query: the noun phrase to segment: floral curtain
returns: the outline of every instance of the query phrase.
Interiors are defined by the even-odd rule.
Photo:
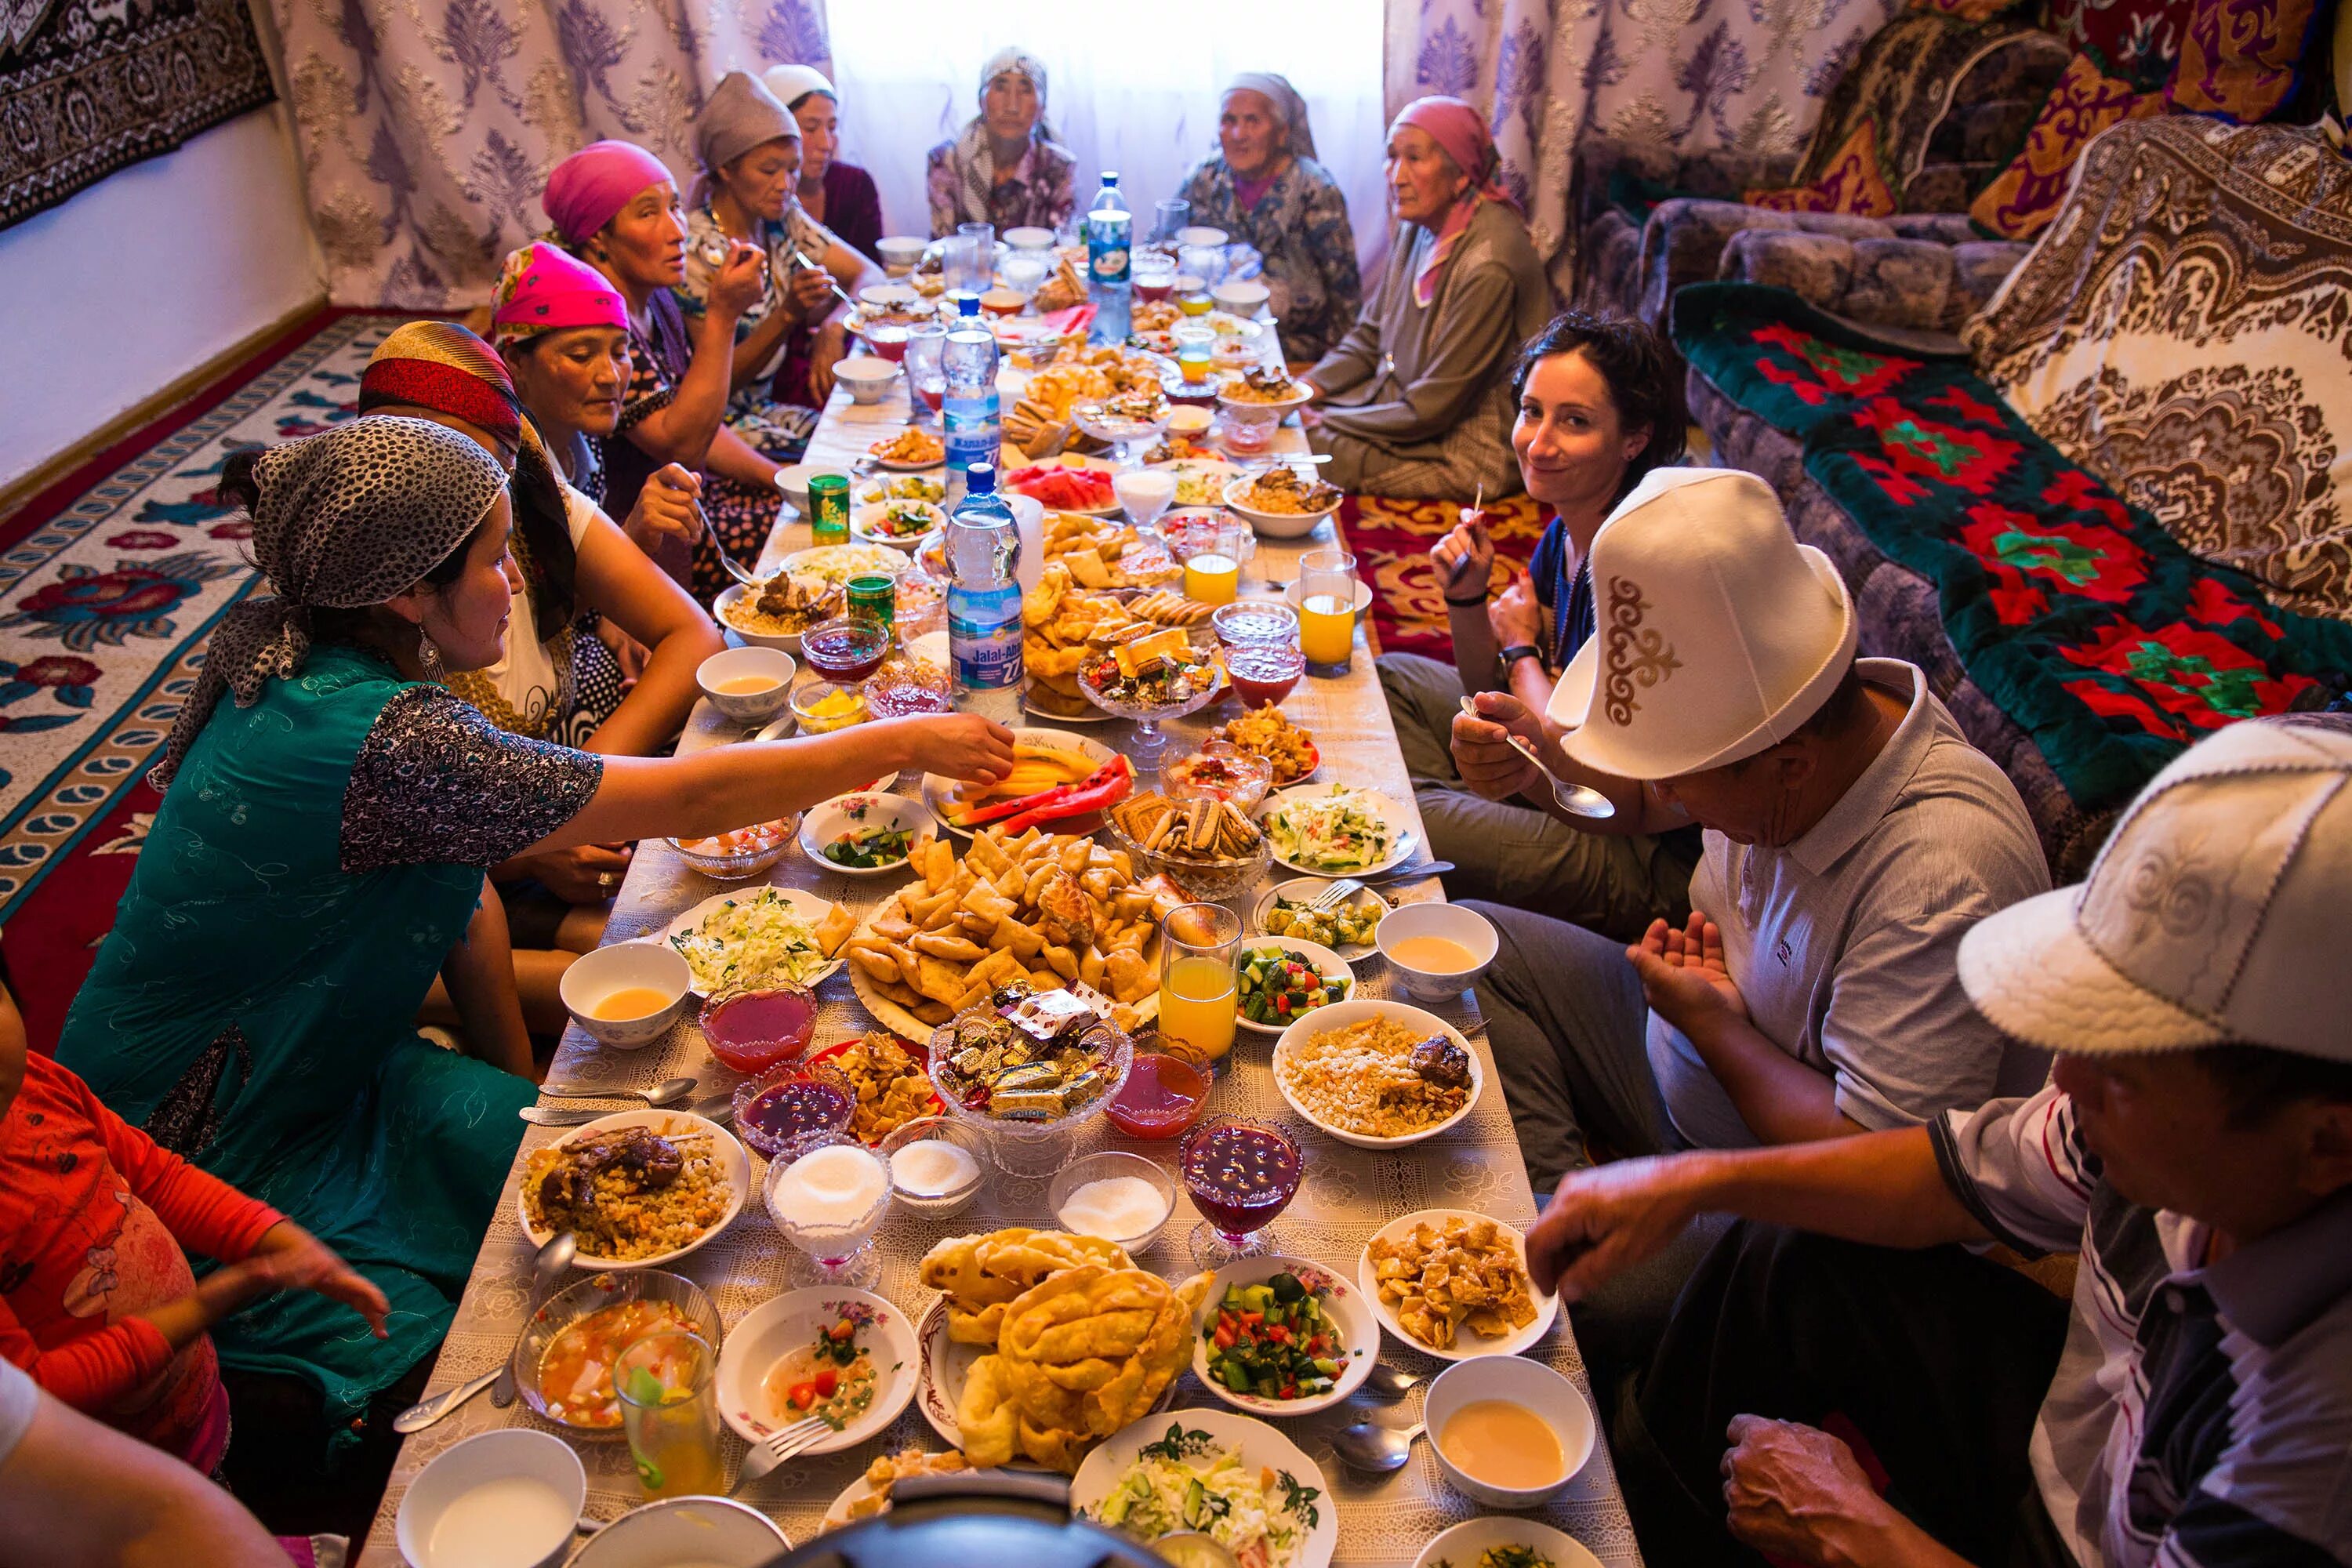
[[[337,304],[426,310],[464,308],[485,301],[505,253],[546,228],[538,197],[551,167],[587,142],[606,137],[634,140],[667,161],[685,188],[693,168],[688,128],[706,94],[727,72],[793,61],[832,67],[822,0],[269,0],[313,224],[328,263],[330,296]]]
[[[1391,113],[1416,96],[1443,92],[1486,106],[1503,161],[1503,178],[1525,205],[1539,252],[1559,275],[1572,247],[1569,184],[1577,145],[1595,135],[1689,152],[1718,147],[1769,153],[1799,149],[1846,62],[1901,5],[1902,0],[1388,0],[1387,98]]]

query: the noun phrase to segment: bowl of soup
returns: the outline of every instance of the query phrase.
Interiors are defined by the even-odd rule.
[[[394,1521],[397,1547],[409,1568],[531,1568],[560,1563],[569,1553],[586,1494],[585,1468],[563,1439],[547,1432],[517,1426],[478,1434],[453,1445],[425,1466],[404,1494]]]
[[[654,1043],[667,1033],[682,1010],[690,992],[691,970],[685,958],[666,944],[645,942],[615,942],[578,956],[566,969],[559,987],[561,999],[576,1023],[601,1044],[618,1049],[635,1049]]]
[[[798,665],[790,654],[773,647],[747,647],[729,649],[707,658],[697,668],[697,681],[703,694],[725,719],[745,722],[765,722],[785,709]]]
[[[1490,1507],[1510,1510],[1534,1509],[1576,1477],[1598,1445],[1598,1423],[1588,1402],[1570,1378],[1524,1355],[1487,1355],[1453,1363],[1430,1383],[1424,1405],[1424,1420],[1441,1473],[1453,1488]]]
[[[1408,994],[1420,1000],[1448,1000],[1468,989],[1489,967],[1497,952],[1498,938],[1494,926],[1476,911],[1457,904],[1425,902],[1402,905],[1382,921],[1375,934],[1376,948],[1395,970]]]

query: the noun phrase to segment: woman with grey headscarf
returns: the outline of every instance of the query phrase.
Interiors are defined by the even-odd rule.
[[[485,893],[485,869],[518,854],[664,836],[699,837],[778,817],[902,766],[992,779],[1011,771],[1012,733],[972,714],[868,724],[814,739],[719,747],[685,758],[603,757],[506,733],[436,682],[444,671],[487,667],[502,653],[510,602],[509,474],[482,444],[436,423],[378,415],[266,451],[231,456],[222,486],[245,502],[266,590],[231,607],[213,634],[203,675],[151,777],[164,795],[111,930],[66,1021],[57,1056],[115,1110],[172,1151],[296,1220],[383,1289],[392,1303],[388,1342],[371,1340],[312,1297],[258,1301],[214,1330],[225,1367],[294,1375],[324,1395],[322,1445],[438,1344],[509,1170],[537,1072],[515,1002],[501,905]],[[464,1012],[488,1019],[460,1055],[430,1046],[411,1025],[437,970]]]
[[[1045,68],[1031,53],[1010,46],[991,57],[981,72],[978,114],[959,135],[930,149],[928,160],[928,191],[933,237],[946,237],[966,222],[991,222],[999,233],[1014,226],[1060,227],[1075,208],[1075,156],[1056,141],[1045,117],[1047,91]]]
[[[1269,73],[1238,74],[1222,97],[1218,150],[1195,165],[1178,194],[1191,203],[1192,223],[1220,228],[1259,249],[1285,353],[1293,360],[1317,360],[1348,331],[1361,304],[1361,287],[1354,239],[1343,195],[1329,172],[1318,160],[1305,101],[1284,77]]]

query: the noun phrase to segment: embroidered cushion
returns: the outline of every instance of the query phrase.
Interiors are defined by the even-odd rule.
[[[2073,58],[2036,119],[2022,150],[1978,197],[1969,209],[1971,217],[1990,235],[2006,239],[2028,239],[2039,234],[2057,211],[2066,193],[2069,174],[2078,156],[2095,136],[2118,121],[2160,111],[2161,94],[2137,92],[2128,81],[2105,74],[2088,55],[2078,54]]]
[[[1864,121],[1836,149],[1824,174],[1810,184],[1777,189],[1751,190],[1745,197],[1747,205],[1781,212],[1836,213],[1872,217],[1885,217],[1897,212],[1897,201],[1880,161],[1875,121]]]
[[[1971,23],[1979,23],[2014,8],[2020,0],[1912,0],[1912,9],[1935,12]]]
[[[2245,125],[2264,121],[2294,95],[2301,62],[2319,56],[2317,0],[2199,0],[2189,18],[2177,65],[2164,90],[2172,109],[2212,115]]]
[[[2189,5],[2179,0],[2049,0],[2044,25],[2073,50],[2091,53],[2109,74],[2120,76],[2143,90],[2156,90],[2166,81],[2179,53]]]

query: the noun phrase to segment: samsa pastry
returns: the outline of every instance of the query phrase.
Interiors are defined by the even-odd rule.
[[[1000,1466],[1018,1457],[1070,1475],[1091,1447],[1148,1413],[1191,1361],[1194,1319],[1212,1280],[1204,1273],[1177,1287],[1141,1269],[1088,1265],[1055,1272],[1009,1303],[1002,1319],[997,1352],[976,1362],[959,1402],[958,1421],[967,1457],[976,1467]]]
[[[1512,1239],[1491,1218],[1466,1219],[1457,1215],[1446,1218],[1440,1228],[1422,1221],[1402,1239],[1376,1238],[1369,1251],[1379,1296],[1408,1334],[1436,1350],[1452,1348],[1461,1327],[1485,1337],[1501,1337],[1532,1323],[1538,1315],[1529,1281]]]
[[[1132,1266],[1128,1254],[1116,1244],[1091,1237],[1020,1227],[1011,1227],[984,1235],[948,1238],[933,1246],[919,1266],[920,1283],[946,1297],[951,1342],[995,1347],[1007,1304],[1057,1271],[1089,1264],[1124,1269]]]

